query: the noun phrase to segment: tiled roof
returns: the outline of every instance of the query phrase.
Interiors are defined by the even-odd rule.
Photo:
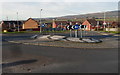
[[[87,19],[88,22],[92,25],[97,25],[97,21],[94,19]]]

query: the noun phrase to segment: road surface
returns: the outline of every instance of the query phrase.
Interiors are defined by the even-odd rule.
[[[95,48],[85,49],[87,48],[68,48],[54,47],[42,46],[28,45],[12,43],[8,43],[7,41],[3,40],[2,47],[3,61],[2,66],[3,64],[3,72],[6,73],[118,73],[118,49],[116,48]],[[26,36],[24,35],[23,37],[22,36],[17,36],[17,34],[14,38],[22,37],[23,38],[25,37],[29,37],[31,35]],[[6,34],[6,38],[12,38],[9,35],[9,37]],[[12,37],[13,39],[13,35]],[[3,37],[4,39],[4,36]]]

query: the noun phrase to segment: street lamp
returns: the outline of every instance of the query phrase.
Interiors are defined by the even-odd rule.
[[[105,31],[105,27],[106,23],[105,20],[106,16],[104,11],[104,21],[103,26],[104,24],[104,29]]]
[[[42,9],[40,9],[40,33],[42,33],[42,29],[41,26],[42,28],[41,23],[42,25],[41,20],[41,15]]]
[[[99,22],[99,21],[97,21],[97,30],[98,32]]]

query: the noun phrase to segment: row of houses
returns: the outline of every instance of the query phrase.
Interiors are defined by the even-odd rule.
[[[42,23],[41,26],[43,31],[44,30],[52,30],[53,28],[57,30],[66,30],[66,26],[71,24],[74,25],[77,23],[78,24],[86,25],[86,30],[89,31],[90,31],[97,28],[102,29],[105,27],[109,27],[108,26],[113,28],[120,27],[120,24],[119,26],[118,22],[106,22],[106,24],[104,27],[103,22],[104,21],[97,21],[94,19],[87,19],[83,22],[77,21],[70,21],[72,22],[66,21],[59,21],[53,20],[53,22]],[[40,28],[40,24],[39,20],[32,18],[27,19],[29,20],[23,21],[2,21],[0,25],[2,29],[3,32],[5,30],[10,31],[14,31],[18,30],[18,27],[20,31],[31,30],[38,31]]]

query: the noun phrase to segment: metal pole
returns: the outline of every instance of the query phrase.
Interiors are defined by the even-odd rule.
[[[70,28],[70,37],[72,37],[72,31],[71,33],[72,30]]]
[[[80,39],[82,39],[82,29],[80,25],[80,29],[81,35]]]
[[[79,31],[75,30],[75,35],[76,39],[78,36],[78,32]]]
[[[72,37],[72,29],[70,29],[70,37]],[[72,25],[72,22],[70,22],[70,25]]]
[[[61,29],[62,32],[62,22],[60,27]]]
[[[17,21],[18,31],[19,33],[19,29],[18,18],[18,11],[17,14]]]
[[[104,24],[105,22],[105,16],[106,16],[104,11]]]
[[[84,34],[83,34],[85,37],[86,31],[85,30],[86,26],[84,24]]]
[[[42,9],[40,9],[40,33],[42,33],[42,32],[41,23],[42,25],[41,20],[41,13]]]
[[[6,17],[7,19],[8,22],[8,16]]]
[[[108,24],[108,33],[110,30],[109,21]]]
[[[106,22],[105,21],[106,15],[104,11],[104,30],[105,32],[105,28]]]
[[[9,29],[11,28],[10,24],[11,25],[9,22]]]
[[[97,30],[98,32],[99,22],[99,21],[97,21]]]

